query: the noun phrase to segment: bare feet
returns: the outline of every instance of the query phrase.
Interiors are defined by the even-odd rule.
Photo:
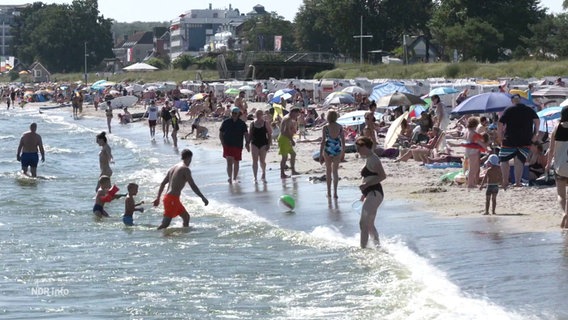
[[[486,212],[482,215],[489,215],[489,212]]]
[[[229,184],[232,184],[232,179],[230,178],[227,180]]]
[[[336,194],[335,193],[333,198],[335,199],[338,199],[338,195]]]
[[[289,175],[281,174],[281,179],[291,178],[290,177]]]

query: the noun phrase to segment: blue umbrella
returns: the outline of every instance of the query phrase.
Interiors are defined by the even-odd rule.
[[[452,87],[439,87],[434,89],[433,89],[429,92],[428,96],[438,95],[442,95],[458,93],[459,91]]]
[[[275,92],[273,97],[270,102],[275,103],[280,103],[280,99],[283,95],[285,97],[285,101],[286,100],[292,97],[296,94],[296,90],[287,88],[278,90]]]
[[[394,81],[390,81],[385,83],[377,85],[373,89],[369,99],[374,101],[378,101],[380,97],[395,93],[395,92],[404,93],[413,93],[409,89],[405,87],[404,83]]]
[[[468,98],[461,103],[452,110],[452,113],[460,115],[467,114],[500,112],[506,109],[507,107],[512,106],[511,98],[511,94],[499,92],[490,92],[476,95]],[[537,106],[527,99],[521,98],[521,103],[533,108]]]
[[[554,128],[559,121],[561,113],[563,107],[557,106],[548,107],[536,113],[541,120],[540,124],[539,131],[551,133]]]

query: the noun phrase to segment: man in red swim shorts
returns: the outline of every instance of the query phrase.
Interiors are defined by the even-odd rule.
[[[173,217],[182,216],[184,228],[189,226],[190,216],[180,200],[180,195],[187,182],[195,194],[199,196],[207,207],[208,201],[198,188],[193,179],[189,168],[192,158],[192,153],[188,148],[181,151],[181,157],[182,161],[169,169],[166,176],[160,185],[157,197],[153,202],[154,206],[159,206],[161,195],[167,184],[169,186],[163,199],[164,205],[164,216],[161,224],[157,230],[167,228],[170,224]]]

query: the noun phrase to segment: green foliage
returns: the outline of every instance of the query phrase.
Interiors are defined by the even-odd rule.
[[[155,67],[161,70],[167,69],[168,68],[168,64],[165,63],[162,59],[158,58],[150,58],[146,63]]]
[[[184,54],[175,59],[172,63],[174,68],[176,69],[187,70],[193,63],[194,65],[194,59],[192,56]]]
[[[11,82],[16,80],[17,78],[18,80],[19,75],[17,71],[12,69],[11,71],[10,69],[8,76],[9,74],[9,78]]]
[[[91,66],[100,64],[104,58],[113,56],[112,49],[112,35],[110,31],[111,21],[99,16],[97,0],[75,0],[69,5],[64,5],[36,3],[22,10],[20,16],[15,18],[13,47],[16,55],[24,64],[30,64],[37,60],[52,72],[60,72],[79,71],[84,68],[85,50],[85,41],[87,45],[87,64]]]
[[[523,44],[518,35],[532,35],[528,25],[535,24],[545,17],[545,11],[539,8],[539,0],[518,0],[514,1],[488,0],[481,2],[477,0],[448,0],[440,2],[433,15],[429,25],[434,36],[441,45],[451,49],[455,48],[463,54],[465,59],[476,59],[480,61],[497,61],[503,48],[513,49]]]
[[[323,76],[323,78],[336,79],[340,79],[345,78],[346,74],[346,71],[342,69],[336,69],[324,73]]]
[[[457,78],[460,73],[460,69],[459,64],[458,64],[452,63],[454,64],[448,64],[445,69],[445,76],[448,78]]]
[[[282,36],[281,51],[295,51],[296,49],[294,42],[294,31],[292,23],[274,13],[251,18],[244,22],[240,29],[242,30],[239,36],[245,39],[248,44],[245,50],[248,51],[274,51],[274,40],[275,36]]]
[[[199,59],[195,62],[199,69],[203,69],[214,70],[216,69],[216,58],[210,56],[206,56]]]

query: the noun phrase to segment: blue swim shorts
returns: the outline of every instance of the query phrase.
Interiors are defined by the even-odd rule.
[[[132,226],[134,225],[133,220],[133,216],[123,216],[123,223],[128,226]]]
[[[20,158],[22,169],[26,169],[29,167],[37,168],[39,161],[39,157],[38,153],[29,152],[25,152],[23,153],[22,153]]]

